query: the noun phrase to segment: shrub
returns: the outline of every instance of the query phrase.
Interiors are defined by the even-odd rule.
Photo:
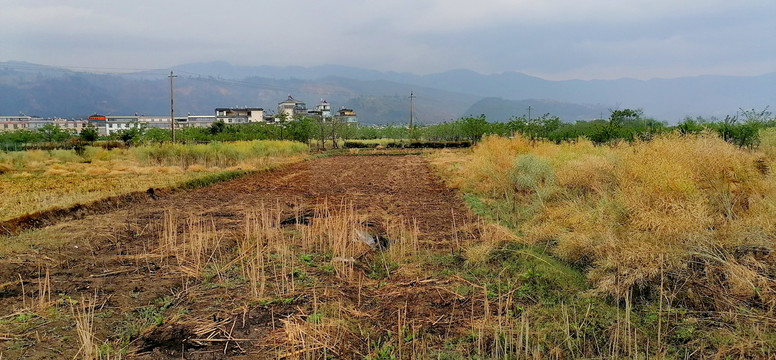
[[[538,193],[540,188],[552,185],[555,179],[555,174],[554,170],[548,161],[539,158],[532,154],[526,154],[517,156],[511,169],[510,168],[507,176],[514,189],[519,192],[533,191]]]

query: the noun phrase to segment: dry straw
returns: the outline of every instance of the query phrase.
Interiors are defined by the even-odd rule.
[[[454,185],[479,195],[484,205],[490,208],[498,219],[513,224],[523,234],[521,241],[531,244],[546,243],[555,255],[569,262],[589,267],[588,277],[600,292],[625,297],[634,286],[654,286],[659,282],[661,269],[673,274],[686,273],[686,262],[700,254],[723,253],[716,259],[703,255],[700,259],[725,274],[721,283],[708,283],[718,294],[713,296],[734,295],[738,298],[751,298],[754,291],[766,305],[772,302],[772,287],[765,280],[775,267],[772,256],[748,256],[744,262],[736,259],[750,249],[763,249],[763,253],[773,253],[771,234],[776,233],[776,183],[770,168],[776,159],[772,147],[762,146],[759,152],[738,148],[713,135],[683,136],[670,134],[657,137],[653,141],[611,146],[594,146],[585,140],[559,145],[546,142],[532,142],[519,136],[513,138],[487,137],[468,154],[446,152],[431,158]],[[483,258],[472,247],[471,259]],[[776,137],[767,134],[765,143]]]

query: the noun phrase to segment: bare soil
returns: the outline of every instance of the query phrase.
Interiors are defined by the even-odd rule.
[[[182,281],[181,275],[148,253],[157,246],[165,212],[180,215],[179,223],[185,223],[185,214],[205,216],[227,238],[240,235],[247,209],[274,205],[290,214],[323,202],[350,205],[357,213],[376,218],[393,217],[416,222],[423,247],[443,257],[455,252],[458,242],[472,241],[474,234],[459,232],[460,225],[477,222],[457,193],[446,187],[431,171],[422,156],[336,156],[320,158],[194,190],[133,197],[131,203],[99,213],[67,218],[38,230],[0,238],[2,242],[34,241],[27,251],[0,254],[0,358],[17,359],[72,358],[80,351],[71,309],[84,297],[96,297],[94,334],[98,343],[118,344],[120,336],[145,308],[160,312],[162,316],[132,336],[123,357],[148,359],[301,358],[315,349],[315,357],[358,358],[376,354],[385,342],[409,352],[442,347],[445,340],[466,332],[465,325],[483,305],[450,290],[449,281],[434,275],[434,266],[402,264],[391,276],[375,279],[362,276],[353,281],[344,281],[313,266],[302,269],[317,281],[311,286],[302,287],[292,296],[267,302],[249,298],[246,284],[212,281],[211,287]],[[315,345],[322,337],[309,333],[317,307],[339,308],[341,323],[325,342]],[[293,325],[309,331],[303,348],[284,327]],[[50,302],[37,308],[48,268],[50,280]]]

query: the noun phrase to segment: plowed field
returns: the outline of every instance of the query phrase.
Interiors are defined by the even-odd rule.
[[[194,190],[169,193],[162,191],[110,210],[0,239],[14,248],[0,255],[0,358],[80,358],[85,353],[83,331],[78,332],[79,313],[85,311],[92,324],[84,333],[93,334],[92,345],[104,358],[180,359],[259,358],[362,358],[387,348],[419,355],[466,331],[462,328],[483,306],[450,290],[447,282],[434,275],[433,259],[454,257],[461,244],[477,237],[476,221],[456,194],[435,177],[421,156],[337,156],[320,158]],[[313,251],[305,242],[314,227],[337,214],[382,238],[386,245],[373,249],[366,247],[355,256],[340,258],[329,250]],[[261,222],[272,225],[290,244],[265,243],[267,254],[246,255],[243,240],[263,230],[247,230],[263,216],[278,220]],[[261,259],[260,293],[246,266],[248,257]],[[333,221],[321,234],[328,239],[336,234]],[[346,239],[341,246],[350,246],[359,239]],[[206,249],[195,249],[191,243],[208,244]],[[404,241],[399,255],[398,234]]]

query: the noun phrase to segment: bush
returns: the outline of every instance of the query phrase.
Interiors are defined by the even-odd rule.
[[[507,176],[515,191],[520,192],[526,192],[533,191],[538,193],[539,189],[553,184],[555,179],[555,174],[554,170],[549,162],[541,159],[532,154],[526,154],[517,156],[512,167],[508,172]]]

